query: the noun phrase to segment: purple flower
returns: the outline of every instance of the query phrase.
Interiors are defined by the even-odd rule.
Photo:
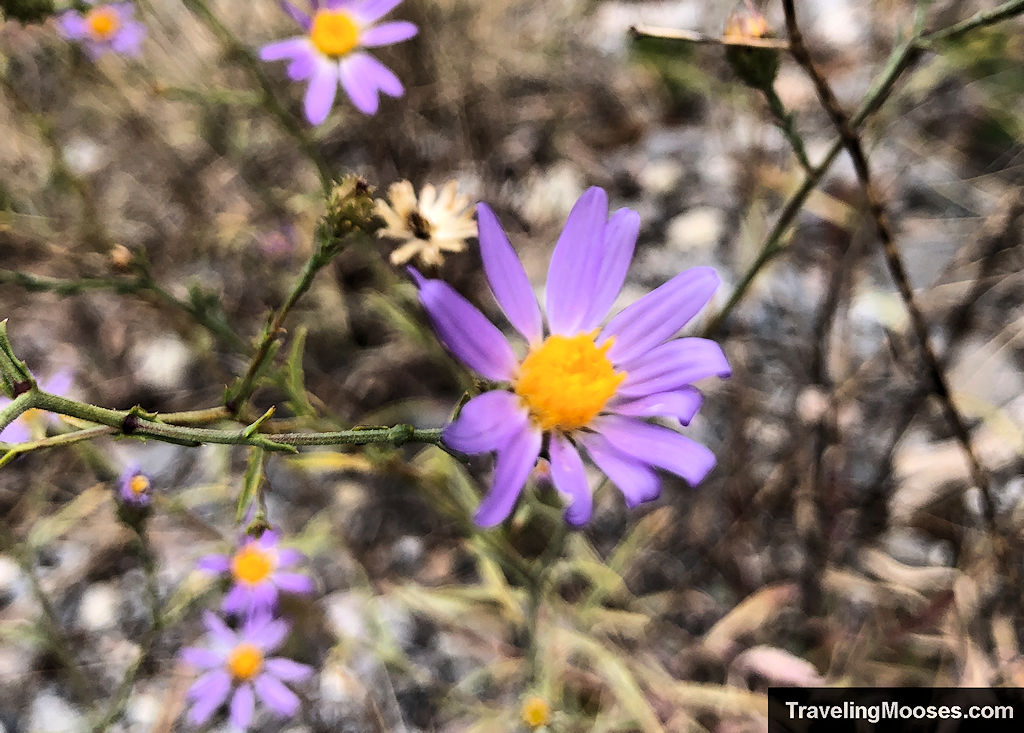
[[[187,692],[192,704],[188,717],[189,724],[203,726],[230,696],[229,716],[232,726],[245,731],[252,723],[257,699],[279,716],[288,717],[295,715],[300,706],[300,699],[284,683],[305,680],[313,674],[313,668],[283,657],[268,657],[284,640],[288,632],[288,624],[265,615],[250,617],[239,631],[233,631],[213,613],[207,611],[204,616],[208,637],[208,646],[185,648],[182,653],[183,660],[204,671]]]
[[[75,10],[69,10],[61,14],[57,21],[59,31],[66,39],[81,42],[88,54],[95,59],[108,51],[127,56],[137,56],[146,31],[142,24],[134,20],[134,6],[129,2],[102,4],[95,4],[94,0],[85,0],[86,4],[92,6],[84,15]]]
[[[148,476],[143,473],[137,465],[129,465],[122,473],[119,480],[119,497],[124,503],[140,507],[149,505],[151,498],[150,492],[151,482]]]
[[[442,434],[448,446],[466,453],[496,452],[493,486],[476,513],[475,522],[484,527],[501,523],[510,513],[546,441],[553,485],[570,500],[565,517],[570,524],[584,524],[592,513],[592,495],[586,479],[581,454],[585,454],[622,492],[629,507],[658,497],[661,488],[655,467],[672,472],[696,486],[714,466],[715,457],[707,448],[670,429],[644,419],[667,416],[687,425],[700,407],[702,396],[691,383],[709,376],[727,377],[731,370],[719,345],[703,338],[672,338],[709,300],[720,281],[714,270],[705,266],[684,271],[601,325],[623,284],[639,231],[638,214],[623,208],[608,218],[607,195],[597,187],[585,191],[573,208],[552,255],[546,287],[546,325],[524,270],[494,213],[482,202],[477,209],[481,255],[492,292],[514,328],[527,340],[528,352],[521,360],[500,331],[484,315],[443,281],[427,279],[412,269],[421,300],[442,342],[454,355],[488,380],[509,384],[471,399]]]
[[[282,1],[283,7],[304,30],[305,34],[266,45],[260,50],[260,58],[266,61],[288,60],[287,74],[295,81],[309,80],[305,101],[305,114],[311,124],[318,125],[326,119],[333,104],[339,82],[357,109],[368,115],[375,114],[379,105],[378,92],[383,92],[393,97],[400,97],[404,91],[402,84],[392,71],[362,49],[388,45],[409,39],[419,31],[414,24],[402,21],[377,24],[380,19],[399,4],[402,0],[312,0],[312,15],[307,14],[288,1]]]
[[[51,423],[56,423],[58,419],[50,413],[44,413],[37,409],[30,409],[23,413],[0,432],[0,442],[13,443],[19,443],[28,441],[32,439],[32,427],[42,422]],[[67,396],[71,390],[73,378],[69,371],[60,371],[47,379],[40,380],[39,387],[42,391],[59,396]],[[0,409],[12,401],[0,395]]]
[[[304,560],[305,556],[297,550],[278,547],[279,538],[277,532],[265,531],[258,540],[247,536],[233,555],[213,555],[202,558],[199,562],[200,569],[217,573],[230,572],[234,585],[223,601],[222,608],[227,613],[255,612],[271,610],[276,603],[279,591],[298,594],[309,594],[315,589],[312,579],[307,575],[286,570]]]

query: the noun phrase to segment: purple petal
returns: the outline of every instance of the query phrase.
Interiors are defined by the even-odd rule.
[[[265,666],[268,673],[282,680],[292,682],[306,680],[314,674],[313,668],[307,665],[296,662],[290,659],[279,657],[266,659]]]
[[[622,492],[627,506],[631,508],[641,503],[656,498],[660,492],[660,482],[657,476],[646,463],[639,462],[618,451],[603,436],[593,433],[582,433],[579,437],[591,459]]]
[[[302,563],[306,560],[306,555],[298,550],[291,548],[281,548],[278,552],[278,567],[288,567]]]
[[[236,583],[225,596],[221,605],[221,609],[226,613],[233,614],[248,610],[252,604],[252,592],[250,588]]]
[[[602,435],[618,450],[634,459],[663,469],[681,476],[692,486],[699,484],[715,465],[715,456],[708,448],[672,430],[631,418],[616,416],[599,416],[590,423],[593,429]]]
[[[524,269],[493,211],[485,203],[478,203],[477,211],[480,250],[485,272],[495,298],[513,326],[532,344],[539,343],[542,337],[543,324],[540,310]]]
[[[415,36],[418,32],[417,26],[410,22],[400,21],[386,23],[370,28],[363,32],[360,37],[360,45],[368,48],[388,45],[404,41]]]
[[[276,605],[278,598],[278,590],[274,583],[269,580],[252,587],[250,597],[250,610],[267,609],[271,609]]]
[[[281,645],[289,633],[289,626],[287,622],[279,619],[275,619],[266,623],[260,630],[258,635],[254,634],[249,640],[260,648],[265,652],[272,651]]]
[[[552,255],[546,285],[546,310],[551,333],[571,335],[577,332],[591,308],[593,295],[597,288],[601,261],[601,247],[608,210],[607,196],[602,188],[592,187],[582,194],[573,207]]]
[[[551,437],[549,448],[551,473],[556,489],[570,497],[570,503],[565,512],[565,518],[568,523],[578,526],[587,522],[591,516],[593,503],[592,493],[586,479],[583,463],[577,450],[568,439],[559,433],[554,433]]]
[[[311,28],[312,20],[310,16],[292,3],[287,0],[280,0],[280,4],[284,12],[290,16],[297,24],[307,31]]]
[[[718,276],[711,267],[698,267],[684,271],[622,311],[609,322],[597,340],[598,345],[614,336],[615,340],[608,352],[608,356],[615,364],[622,364],[637,358],[672,336],[690,320],[708,302],[720,282]]]
[[[703,398],[700,392],[694,387],[686,386],[674,391],[656,393],[633,399],[618,397],[608,404],[608,411],[617,414],[635,417],[654,417],[659,416],[676,418],[684,425],[688,425],[700,408]]]
[[[442,435],[444,442],[451,447],[462,452],[472,454],[492,451],[505,444],[513,433],[524,430],[528,419],[528,412],[515,394],[501,390],[493,390],[473,398],[463,406],[456,420],[446,427]]]
[[[600,324],[613,304],[624,283],[628,268],[633,256],[640,225],[640,215],[629,209],[621,209],[614,213],[604,230],[604,240],[601,252],[601,263],[596,285],[588,312],[581,326],[582,331],[588,331]]]
[[[541,431],[531,425],[511,437],[507,445],[498,452],[494,474],[493,486],[478,508],[474,520],[480,527],[491,527],[503,521],[510,513],[535,463],[540,451],[542,435]]]
[[[230,559],[225,555],[209,555],[201,558],[197,563],[197,568],[203,571],[218,574],[224,573],[228,571],[230,567]]]
[[[216,710],[226,699],[231,688],[231,677],[225,670],[217,670],[208,673],[198,678],[188,691],[188,697],[194,701],[193,705],[188,714],[188,722],[195,726],[200,726],[205,724]]]
[[[516,357],[504,336],[484,315],[448,285],[440,280],[425,279],[416,270],[409,268],[419,287],[419,296],[442,343],[459,359],[472,369],[487,378],[497,381],[511,381],[518,364]]]
[[[298,711],[300,704],[299,698],[278,679],[270,674],[261,674],[255,680],[255,688],[261,700],[272,710],[279,715],[285,717],[291,717]]]
[[[305,53],[300,53],[291,58],[286,70],[288,77],[294,81],[303,81],[311,78],[316,72],[318,57],[314,50],[306,48]]]
[[[315,589],[315,585],[312,579],[308,576],[300,573],[278,572],[273,577],[274,584],[281,590],[288,593],[297,594],[311,594]]]
[[[31,438],[31,432],[23,418],[20,416],[12,422],[0,432],[0,441],[8,443],[20,443],[29,441]]]
[[[620,367],[628,374],[619,388],[618,394],[625,397],[637,397],[662,392],[673,391],[701,379],[712,376],[725,378],[731,375],[730,367],[720,345],[707,339],[691,337],[673,340],[651,349],[641,357]]]
[[[304,100],[304,107],[307,120],[314,125],[319,125],[325,121],[333,105],[338,85],[338,68],[335,63],[321,60],[317,60]]]
[[[310,43],[307,37],[302,36],[300,37],[294,37],[271,43],[264,46],[260,49],[259,54],[260,59],[264,61],[274,61],[286,59],[293,59],[299,56],[311,53]]]
[[[233,726],[243,730],[247,729],[251,723],[255,712],[255,698],[253,687],[249,684],[242,684],[237,689],[230,703],[230,721]]]
[[[140,52],[141,44],[145,37],[146,33],[146,27],[136,21],[130,21],[124,23],[120,30],[112,40],[111,45],[112,50],[120,54],[127,56],[137,56]]]
[[[41,381],[40,388],[44,391],[59,396],[67,396],[71,389],[73,378],[72,372],[65,370],[60,370],[54,374],[48,379]]]
[[[276,546],[280,540],[280,533],[274,530],[266,530],[254,541],[263,549],[268,549]]]
[[[213,651],[211,649],[199,647],[189,647],[182,650],[181,656],[184,661],[193,666],[202,669],[207,669],[220,666],[224,663],[224,656]]]
[[[393,97],[399,97],[404,93],[404,89],[399,79],[386,67],[367,53],[353,52],[340,62],[340,80],[343,87],[357,109],[367,115],[376,114],[379,105],[378,90],[384,92]]]
[[[69,10],[60,15],[57,21],[57,26],[59,31],[66,39],[73,40],[78,40],[84,37],[87,31],[83,17],[77,11]]]
[[[229,646],[233,646],[237,641],[237,636],[220,618],[210,611],[205,611],[203,615],[204,624],[211,638],[217,642]]]
[[[371,23],[379,19],[388,13],[398,5],[403,0],[367,0],[355,8],[360,19],[365,23]]]

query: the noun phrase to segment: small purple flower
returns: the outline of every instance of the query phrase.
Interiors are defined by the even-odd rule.
[[[280,591],[296,594],[309,594],[315,589],[312,579],[307,575],[285,570],[305,560],[305,556],[297,550],[278,547],[279,537],[275,531],[265,531],[258,540],[247,536],[233,555],[213,555],[202,558],[199,562],[200,569],[216,573],[230,572],[234,585],[223,600],[222,609],[228,613],[234,613],[268,611],[274,607]]]
[[[151,500],[151,482],[148,476],[143,473],[137,465],[129,465],[122,473],[119,480],[119,497],[124,503],[139,507],[148,506]]]
[[[61,14],[57,21],[59,31],[66,39],[81,42],[87,53],[94,59],[99,57],[108,51],[127,56],[137,56],[146,32],[145,27],[134,19],[134,6],[129,2],[105,4],[95,4],[94,0],[85,0],[86,4],[92,6],[84,15],[75,10],[69,10]]]
[[[340,83],[357,109],[369,116],[378,111],[379,91],[398,98],[405,90],[394,73],[363,49],[395,44],[415,36],[418,30],[413,23],[402,21],[376,24],[385,15],[397,6],[402,0],[312,0],[312,15],[305,13],[290,2],[282,0],[283,9],[304,29],[305,34],[266,45],[260,51],[260,58],[266,61],[288,60],[287,74],[295,81],[310,80],[304,102],[306,117],[311,124],[319,125],[327,118]]]
[[[192,704],[187,721],[194,726],[203,726],[230,696],[229,715],[231,726],[245,731],[253,721],[257,699],[276,714],[283,717],[293,717],[300,708],[300,699],[283,683],[303,681],[313,674],[313,668],[283,657],[266,656],[277,649],[287,636],[288,626],[284,621],[264,615],[250,617],[239,631],[233,631],[216,615],[208,611],[204,615],[208,646],[187,648],[182,651],[183,660],[204,671],[187,692]]]
[[[667,416],[687,425],[700,407],[702,395],[691,383],[709,376],[727,377],[731,370],[719,345],[703,338],[672,338],[710,299],[720,281],[713,268],[699,267],[682,272],[600,326],[623,285],[639,232],[639,215],[623,208],[609,218],[606,192],[596,187],[587,190],[574,205],[552,255],[546,287],[546,324],[524,270],[494,213],[482,202],[477,208],[480,247],[485,271],[495,297],[514,328],[525,338],[529,352],[520,359],[502,333],[476,308],[443,281],[427,279],[412,269],[422,302],[443,344],[460,360],[487,379],[509,385],[472,398],[442,434],[448,446],[468,454],[496,452],[493,486],[477,511],[474,521],[485,527],[498,524],[510,514],[546,440],[552,482],[571,501],[564,516],[571,525],[585,524],[592,512],[592,497],[581,456],[584,452],[624,494],[628,507],[658,497],[661,488],[655,467],[677,474],[696,486],[716,464],[711,450],[672,430],[644,419]]]
[[[23,413],[0,432],[0,442],[13,443],[27,442],[32,439],[32,426],[42,421],[52,424],[56,423],[59,418],[49,413],[44,413],[37,409],[31,409]],[[39,387],[42,391],[59,396],[67,396],[72,389],[73,377],[69,371],[60,371],[47,379],[40,380]],[[0,409],[12,401],[0,395]]]

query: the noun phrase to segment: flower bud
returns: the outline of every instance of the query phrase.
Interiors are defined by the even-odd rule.
[[[758,89],[767,89],[772,86],[779,67],[779,55],[777,49],[743,45],[746,41],[774,38],[774,33],[764,16],[751,6],[745,5],[734,10],[726,20],[722,38],[726,44],[726,58],[737,75],[745,84]]]

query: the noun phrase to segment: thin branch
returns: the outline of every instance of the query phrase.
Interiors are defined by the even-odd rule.
[[[821,102],[839,133],[845,148],[851,157],[859,181],[864,191],[889,272],[896,284],[906,308],[926,366],[932,381],[935,394],[939,397],[946,418],[963,450],[968,461],[973,481],[978,487],[982,495],[984,520],[994,542],[998,559],[1004,571],[1012,573],[1012,565],[1007,556],[1006,539],[997,522],[996,511],[988,476],[973,448],[969,431],[963,418],[954,404],[947,377],[932,345],[925,319],[916,301],[902,257],[898,249],[885,206],[872,180],[868,161],[859,137],[828,83],[817,69],[804,42],[796,17],[794,0],[782,0],[792,54],[814,85]]]

